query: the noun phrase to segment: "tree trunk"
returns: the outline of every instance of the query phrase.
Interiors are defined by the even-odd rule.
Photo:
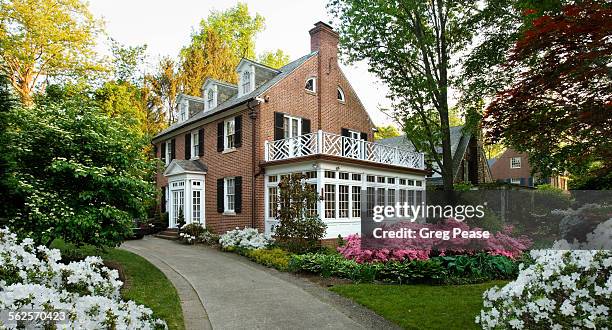
[[[448,52],[446,36],[446,17],[444,11],[443,2],[440,0],[437,2],[438,8],[438,14],[440,18],[440,67],[439,71],[440,75],[439,94],[439,110],[441,126],[442,140],[443,162],[442,172],[444,191],[454,191],[453,185],[454,181],[453,164],[451,149],[449,122],[448,95]]]

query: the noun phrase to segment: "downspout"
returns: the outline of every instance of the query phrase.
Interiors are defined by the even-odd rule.
[[[255,189],[255,185],[256,175],[255,171],[256,165],[256,157],[257,139],[256,128],[257,112],[255,108],[251,107],[251,103],[249,100],[246,104],[249,111],[249,117],[251,120],[251,128],[252,132],[251,141],[251,186],[251,227],[256,229],[256,212]]]

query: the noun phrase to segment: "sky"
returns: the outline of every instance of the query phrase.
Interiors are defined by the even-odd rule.
[[[181,47],[189,43],[191,33],[196,29],[201,19],[207,17],[211,10],[223,10],[236,5],[237,1],[187,0],[174,0],[170,1],[156,0],[131,0],[127,1],[109,0],[90,0],[90,10],[95,16],[104,20],[107,34],[122,44],[132,46],[146,44],[149,56],[154,59],[169,55],[176,58]],[[281,49],[294,60],[310,52],[310,37],[308,32],[317,21],[329,22],[331,18],[326,9],[327,0],[310,0],[306,1],[286,0],[264,0],[250,1],[242,1],[247,4],[252,15],[258,13],[265,18],[265,30],[258,35],[256,41],[256,51],[259,55],[262,51]],[[376,125],[384,125],[392,123],[391,119],[379,110],[379,107],[387,107],[391,104],[385,96],[387,88],[381,81],[367,71],[367,63],[363,62],[352,65],[340,65]]]

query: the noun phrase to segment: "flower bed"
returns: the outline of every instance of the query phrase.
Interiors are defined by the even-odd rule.
[[[59,251],[41,246],[35,247],[29,238],[18,243],[16,236],[5,229],[0,229],[0,310],[18,310],[22,308],[46,311],[67,311],[68,324],[60,324],[56,326],[77,329],[90,329],[95,328],[104,329],[115,328],[166,329],[166,324],[161,320],[153,318],[151,310],[132,301],[122,301],[120,297],[122,282],[118,280],[118,272],[103,266],[101,258],[88,256],[85,260],[66,264],[59,263],[61,256]],[[45,325],[40,323],[29,323],[29,327],[40,327]]]
[[[184,224],[180,229],[179,236],[179,240],[183,242],[188,244],[192,244],[201,243],[209,245],[215,245],[219,243],[219,235],[213,233],[209,230],[199,223]]]
[[[361,238],[357,235],[348,236],[345,245],[337,249],[345,257],[361,263],[366,262],[380,262],[410,260],[426,260],[433,256],[449,254],[476,254],[480,252],[485,252],[491,255],[502,255],[516,260],[532,243],[526,238],[514,238],[510,236],[511,227],[507,227],[502,231],[498,232],[488,239],[462,239],[458,238],[446,240],[441,238],[435,239],[418,238],[406,240],[387,240],[384,248],[362,249]],[[471,228],[465,223],[450,220],[445,223],[437,225],[436,229],[450,231],[454,228],[458,228],[463,231],[478,230],[478,228]],[[396,226],[404,228],[409,228],[417,232],[426,226],[433,226],[430,224],[408,223],[399,223],[387,229],[392,229]]]

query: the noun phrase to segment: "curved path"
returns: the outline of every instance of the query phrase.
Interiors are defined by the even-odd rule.
[[[221,252],[213,248],[202,246],[191,246],[157,238],[146,237],[142,240],[128,241],[121,247],[142,256],[162,270],[174,284],[181,298],[187,329],[337,329],[392,328],[396,327],[371,311],[317,285],[287,273],[282,273],[263,267],[235,254]]]

